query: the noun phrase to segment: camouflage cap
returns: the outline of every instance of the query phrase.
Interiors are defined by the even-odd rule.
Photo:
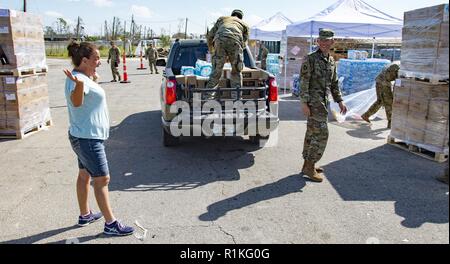
[[[231,16],[235,16],[235,15],[241,19],[242,19],[244,14],[243,15],[243,11],[238,9],[236,9],[232,11]]]
[[[394,63],[392,63],[392,64],[388,66],[389,70],[394,71],[398,71],[400,70],[400,66],[398,64]]]
[[[330,29],[320,29],[319,34],[319,39],[325,40],[334,39],[334,35],[335,35],[334,31]]]

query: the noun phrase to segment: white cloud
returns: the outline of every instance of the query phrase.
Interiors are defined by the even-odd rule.
[[[137,17],[145,18],[149,18],[152,17],[152,12],[148,7],[144,6],[132,5],[131,8],[131,13],[135,15]]]
[[[51,17],[60,18],[64,17],[63,14],[60,13],[55,11],[47,11],[46,10],[45,15]]]
[[[102,7],[109,7],[113,5],[113,2],[110,0],[89,0],[94,3],[95,6]]]

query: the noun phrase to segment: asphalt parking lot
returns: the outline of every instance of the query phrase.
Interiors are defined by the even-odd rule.
[[[114,238],[103,235],[103,223],[96,223],[84,228],[74,227],[79,213],[75,185],[78,167],[67,137],[68,119],[64,90],[65,76],[62,69],[71,65],[68,60],[49,59],[49,91],[53,126],[22,140],[0,140],[0,194],[0,243],[143,243],[147,244],[172,243],[252,244],[269,243],[319,244],[338,243],[384,243],[404,244],[449,243],[449,213],[448,186],[438,182],[433,178],[443,173],[445,166],[385,144],[389,131],[384,129],[387,120],[379,119],[371,126],[355,121],[342,124],[330,123],[330,143],[320,164],[326,169],[327,177],[323,184],[313,183],[299,176],[302,164],[301,154],[306,125],[298,100],[284,95],[280,103],[280,123],[277,146],[263,148],[255,147],[243,138],[188,138],[179,147],[167,148],[162,146],[160,119],[159,88],[162,80],[161,75],[150,75],[148,71],[137,71],[138,60],[128,62],[130,84],[110,83],[111,75],[105,60],[99,70],[102,86],[106,90],[112,124],[111,136],[106,145],[111,175],[110,193],[113,210],[118,218],[138,228],[135,236]],[[91,206],[97,210],[95,200],[91,191]],[[136,222],[147,231],[144,238],[144,230],[136,226]]]

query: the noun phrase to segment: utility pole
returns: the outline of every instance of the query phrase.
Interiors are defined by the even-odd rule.
[[[114,16],[113,20],[113,24],[112,27],[113,25],[112,30],[112,40],[115,40],[115,19],[116,19]]]
[[[79,40],[80,26],[80,17],[78,16],[77,22],[76,33],[76,37],[77,41]]]
[[[23,2],[24,9],[23,7],[25,13],[26,11],[27,13],[27,1],[25,0]]]
[[[134,15],[132,15],[131,26],[130,32],[131,34],[131,38],[134,39],[135,33],[135,28]]]
[[[187,39],[187,32],[188,22],[188,18],[186,18],[185,29],[185,39]]]
[[[105,37],[106,39],[104,40],[108,41],[109,36],[107,35],[109,35],[108,30],[107,22],[105,19]]]

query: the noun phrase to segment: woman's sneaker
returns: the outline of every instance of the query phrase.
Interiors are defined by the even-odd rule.
[[[116,236],[125,236],[132,235],[134,232],[135,231],[133,227],[129,226],[126,226],[117,220],[116,221],[109,225],[105,223],[104,230],[104,234]]]
[[[78,226],[83,227],[84,227],[99,220],[104,217],[103,216],[102,213],[93,214],[92,212],[92,210],[88,216],[79,216],[78,225]]]

